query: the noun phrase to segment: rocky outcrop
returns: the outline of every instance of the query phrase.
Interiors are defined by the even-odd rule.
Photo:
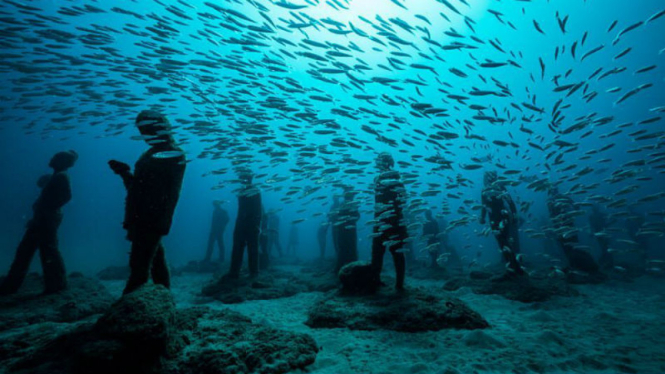
[[[22,341],[38,343],[31,351],[24,351],[22,357],[8,357],[3,363],[0,355],[0,370],[5,366],[9,372],[44,374],[107,374],[116,373],[175,374],[214,373],[225,374],[246,373],[281,374],[304,368],[313,363],[319,348],[309,335],[282,331],[252,322],[249,318],[228,310],[214,311],[204,307],[176,310],[170,291],[162,287],[149,284],[122,298],[95,322],[80,323],[60,336],[56,332],[45,341],[39,341],[36,337],[37,331],[16,336],[5,344],[17,346]],[[0,344],[0,354],[3,350]]]
[[[0,296],[0,332],[11,329],[46,322],[72,322],[84,319],[90,316],[105,312],[113,302],[113,298],[98,280],[85,277],[79,273],[72,273],[68,278],[68,288],[58,293],[50,294],[43,294],[43,285],[42,278],[36,274],[32,274],[27,277],[19,293],[6,296]]]
[[[485,273],[476,272],[472,278],[453,278],[444,284],[444,289],[448,291],[454,291],[462,287],[469,287],[475,294],[490,295],[499,295],[511,300],[527,303],[543,302],[557,296],[566,297],[570,297],[579,295],[578,291],[573,288],[564,279],[546,277],[542,278],[530,277],[503,277],[491,278]]]
[[[338,276],[342,286],[342,292],[346,294],[371,294],[377,291],[380,286],[379,280],[372,271],[371,264],[363,261],[358,261],[346,265],[340,269]]]
[[[288,297],[304,292],[311,292],[318,291],[323,292],[338,288],[338,283],[334,276],[331,272],[322,272],[318,273],[306,272],[296,274],[275,270],[271,270],[262,274],[257,278],[242,277],[238,279],[232,279],[227,276],[223,276],[206,285],[202,290],[202,295],[212,300],[216,300],[226,304],[234,304],[243,302],[247,300],[267,300]]]
[[[355,330],[377,330],[382,329],[406,332],[437,331],[444,329],[480,329],[489,327],[488,323],[476,312],[457,299],[447,297],[443,293],[435,294],[419,289],[396,292],[391,290],[381,289],[372,295],[355,295],[351,296],[338,292],[329,293],[310,309],[306,325],[315,328],[336,328],[343,327]]]

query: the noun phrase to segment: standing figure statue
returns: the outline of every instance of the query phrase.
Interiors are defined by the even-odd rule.
[[[609,251],[610,243],[609,235],[605,231],[610,224],[608,222],[607,215],[600,210],[599,206],[594,204],[591,213],[589,217],[589,221],[591,232],[594,236],[600,248],[599,266],[608,269],[614,267],[614,259],[612,253]]]
[[[297,249],[299,245],[299,233],[298,229],[297,224],[292,224],[289,233],[289,237],[286,248],[286,254],[289,255],[296,256]]]
[[[484,185],[481,198],[482,204],[480,223],[485,224],[486,216],[489,216],[491,229],[494,233],[505,262],[507,271],[506,276],[513,275],[526,275],[518,260],[517,256],[520,252],[517,209],[515,204],[504,185],[499,182],[497,173],[493,171],[485,172],[484,179]]]
[[[123,294],[130,293],[146,283],[151,275],[154,283],[170,289],[170,275],[161,238],[169,233],[174,213],[179,199],[186,166],[186,160],[183,151],[176,145],[171,132],[171,125],[165,116],[155,111],[145,110],[136,117],[136,126],[150,148],[136,162],[133,175],[128,164],[113,160],[109,161],[110,168],[121,177],[127,191],[124,221],[123,225],[132,244],[130,256],[130,275]]]
[[[325,253],[327,245],[327,236],[330,225],[330,223],[327,219],[321,223],[317,230],[317,240],[319,248],[319,255],[320,259],[325,259]]]
[[[383,261],[386,250],[392,254],[396,275],[395,289],[400,290],[404,288],[406,261],[403,251],[407,237],[407,227],[404,221],[403,209],[406,202],[406,191],[399,172],[394,170],[394,159],[389,153],[381,153],[375,162],[380,173],[375,179],[375,217],[376,221],[372,246],[372,254],[371,265],[373,274],[372,281],[375,287],[381,285],[380,276],[383,266]]]
[[[44,279],[44,293],[54,293],[67,289],[67,280],[64,262],[58,248],[58,239],[57,232],[63,218],[62,207],[70,201],[72,196],[70,182],[67,170],[73,166],[78,158],[76,151],[58,152],[50,161],[49,165],[53,170],[53,174],[41,177],[38,182],[41,192],[33,207],[33,218],[28,222],[26,231],[18,247],[8,274],[0,286],[0,294],[4,295],[16,293],[21,286],[26,276],[35,253],[39,250]]]
[[[340,204],[340,200],[339,196],[334,196],[332,205],[330,210],[328,214],[328,218],[331,228],[331,235],[333,246],[334,251],[336,255],[339,251],[338,238],[338,221]]]
[[[219,261],[224,263],[225,257],[224,232],[230,219],[227,211],[221,207],[222,201],[216,199],[213,203],[213,213],[210,231],[205,258],[204,257],[204,262],[211,262],[215,244],[216,242],[219,252]]]
[[[358,260],[357,245],[357,222],[360,217],[357,201],[354,201],[355,193],[349,187],[344,194],[344,200],[339,209],[338,226],[337,231],[339,248],[337,254],[337,261],[335,270],[336,274],[343,266]]]
[[[268,220],[266,227],[267,227],[267,244],[268,252],[271,256],[275,247],[280,257],[283,257],[283,252],[280,239],[280,220],[279,215],[275,212],[267,212],[266,216]]]
[[[573,200],[569,197],[560,193],[556,187],[552,187],[549,191],[549,197],[547,203],[557,240],[559,243],[570,266],[571,270],[585,272],[589,274],[595,274],[599,273],[599,266],[589,253],[576,247],[579,243],[578,236],[578,230],[575,226],[574,217],[571,213],[577,210],[574,205]]]
[[[250,171],[244,171],[240,173],[240,180],[243,185],[238,195],[238,211],[233,236],[233,247],[229,277],[233,279],[239,279],[245,248],[247,248],[250,277],[257,277],[259,272],[259,240],[262,216],[262,203],[260,190],[252,183],[253,175]]]

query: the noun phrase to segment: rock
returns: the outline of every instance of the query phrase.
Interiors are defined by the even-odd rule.
[[[372,265],[366,262],[358,261],[346,265],[340,269],[338,276],[341,283],[343,292],[349,294],[368,294],[376,292],[380,285],[372,270],[371,266]]]
[[[68,278],[68,288],[61,292],[53,294],[43,294],[42,278],[34,274],[29,274],[18,294],[4,296],[0,296],[0,332],[37,323],[48,322],[74,322],[88,317],[95,314],[100,314],[107,310],[113,301],[113,298],[98,280],[74,274]]]
[[[4,373],[3,368],[5,363],[14,361],[31,354],[36,348],[53,341],[62,335],[70,333],[75,330],[81,325],[86,325],[90,326],[92,322],[89,321],[85,322],[63,323],[44,322],[14,329],[9,331],[3,332],[0,342],[0,373]]]
[[[468,333],[464,336],[462,340],[464,344],[470,347],[484,349],[493,349],[502,348],[506,347],[506,343],[503,342],[489,334],[485,332],[480,330],[476,330]]]
[[[308,292],[326,292],[337,289],[339,288],[340,284],[339,280],[335,273],[332,270],[334,267],[327,270],[312,273],[304,274],[298,277],[300,282],[307,287]]]
[[[447,291],[456,291],[461,288],[467,285],[468,282],[465,279],[461,278],[454,278],[449,280],[444,284],[443,289]]]
[[[254,323],[248,318],[229,310],[213,310],[203,307],[196,307],[177,311],[169,291],[160,286],[146,285],[114,304],[110,310],[95,323],[82,324],[57,337],[49,336],[46,341],[38,341],[35,336],[31,341],[38,344],[34,350],[20,359],[13,358],[10,371],[22,374],[82,374],[143,373],[148,374],[169,373],[176,374],[214,373],[227,374],[244,373],[281,374],[304,369],[314,362],[319,349],[312,337],[305,334],[282,331],[266,326]],[[10,339],[0,345],[0,355],[4,346],[10,347],[18,341]]]
[[[72,371],[77,372],[117,373],[125,372],[130,368],[135,367],[146,373],[160,372],[163,358],[174,355],[180,347],[179,333],[176,328],[177,315],[175,305],[170,291],[162,286],[147,284],[129,294],[124,296],[117,302],[98,320],[89,333],[88,342],[79,348],[75,358],[72,362]]]
[[[545,279],[541,280],[535,279],[530,279],[526,277],[506,279],[502,281],[488,282],[484,284],[473,288],[475,293],[482,294],[498,294],[503,296],[508,299],[528,303],[547,301],[554,296],[577,296],[578,292],[565,283],[555,279]]]
[[[261,274],[258,279],[243,277],[239,279],[234,279],[224,276],[205,286],[202,290],[202,294],[213,298],[225,304],[234,304],[243,302],[246,300],[266,300],[292,296],[300,292],[306,291],[305,287],[294,283],[290,284],[285,281],[275,279],[271,274]]]
[[[97,277],[102,280],[127,280],[130,274],[130,270],[129,266],[110,266],[102,270],[97,273]]]
[[[37,348],[34,352],[12,365],[13,371],[29,373],[70,373],[75,374],[92,373],[105,374],[129,372],[139,372],[148,374],[161,372],[170,356],[175,355],[182,346],[182,339],[177,327],[175,304],[169,291],[163,287],[149,284],[141,287],[133,293],[124,296],[107,310],[107,312],[94,323],[81,324],[79,328],[59,336]]]
[[[239,314],[228,310],[206,311],[199,320],[198,327],[191,332],[188,339],[193,343],[186,349],[187,353],[180,365],[178,373],[186,374],[203,373],[218,374],[246,373],[279,374],[301,370],[314,363],[319,348],[313,338],[308,335],[277,330],[263,325],[253,324],[250,319]]]
[[[202,295],[212,298],[226,304],[240,303],[249,300],[265,300],[289,297],[302,292],[328,291],[338,287],[336,279],[329,273],[302,273],[297,275],[272,269],[262,273],[257,279],[244,277],[237,279],[232,279],[227,276],[223,276],[206,285],[202,290]]]
[[[462,287],[470,287],[474,293],[486,295],[488,294],[501,295],[507,299],[527,303],[541,302],[546,301],[556,296],[570,297],[579,295],[579,292],[573,288],[562,279],[554,278],[516,277],[508,277],[504,276],[488,279],[484,273],[482,276],[476,274],[473,279],[454,278],[444,284],[443,289],[449,291],[454,291]]]
[[[176,310],[172,295],[169,290],[162,286],[147,284],[129,294],[124,296],[112,306],[110,310],[99,319],[95,326],[95,331],[104,339],[118,340],[123,345],[138,349],[149,347],[158,355],[165,353],[171,337],[171,328],[176,322]]]
[[[354,330],[377,330],[382,329],[406,332],[435,331],[452,328],[459,329],[480,329],[489,327],[488,323],[476,312],[467,307],[462,301],[441,295],[435,295],[422,290],[415,289],[398,293],[381,289],[376,294],[361,296],[349,296],[342,292],[335,292],[327,294],[309,310],[308,315],[307,325],[314,328],[335,328],[344,327]]]

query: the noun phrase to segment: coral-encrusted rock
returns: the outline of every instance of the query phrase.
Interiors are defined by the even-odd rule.
[[[98,280],[84,277],[78,273],[72,273],[68,279],[68,288],[58,293],[42,295],[43,289],[42,278],[36,275],[29,275],[18,293],[13,295],[0,296],[0,332],[19,327],[45,322],[74,322],[96,314],[100,314],[106,311],[113,301],[113,297]]]
[[[312,337],[308,335],[277,330],[273,328],[252,323],[251,319],[229,310],[207,311],[199,319],[197,328],[192,331],[188,338],[192,342],[185,352],[185,357],[179,367],[179,373],[190,374],[200,373],[213,374],[236,374],[246,373],[281,374],[303,369],[314,363],[318,350],[318,346]]]
[[[111,309],[96,322],[95,329],[99,336],[106,339],[117,340],[127,347],[134,346],[138,349],[145,349],[149,346],[159,354],[165,352],[172,334],[172,329],[176,322],[176,310],[174,301],[170,291],[162,286],[145,285],[135,291],[123,297],[113,305]]]
[[[265,300],[289,297],[299,293],[318,291],[325,292],[339,287],[336,280],[330,273],[304,273],[296,274],[272,269],[261,273],[258,278],[251,278],[242,276],[238,279],[233,279],[226,275],[214,280],[202,288],[202,295],[226,304],[234,304],[243,302],[247,300]]]
[[[374,330],[383,329],[406,332],[436,331],[444,329],[480,329],[489,327],[488,323],[476,312],[471,309],[458,299],[449,298],[444,295],[435,295],[422,290],[409,290],[397,293],[389,290],[382,289],[375,294],[362,296],[346,296],[340,293],[331,293],[327,295],[310,309],[306,325],[315,328],[333,328],[344,327],[354,330]]]
[[[202,307],[177,311],[169,291],[160,286],[145,285],[114,304],[109,311],[96,322],[82,323],[57,335],[56,331],[49,330],[49,338],[40,340],[34,330],[29,340],[26,336],[14,336],[15,340],[4,342],[0,346],[0,353],[27,340],[38,345],[28,352],[24,351],[23,358],[7,354],[5,363],[0,361],[0,373],[7,367],[13,372],[24,374],[114,374],[118,373],[173,374],[215,373],[226,374],[240,373],[281,374],[303,369],[314,362],[319,347],[309,335],[282,331],[254,323],[248,318],[229,310],[215,311]]]
[[[380,285],[378,279],[373,272],[370,264],[366,262],[358,261],[346,265],[340,269],[338,276],[342,286],[342,291],[346,294],[370,294],[376,292]]]
[[[122,372],[132,367],[137,367],[147,373],[160,371],[162,359],[177,352],[179,336],[176,328],[177,316],[175,305],[170,291],[162,286],[147,284],[129,294],[124,296],[111,307],[109,311],[100,318],[94,326],[92,333],[92,341],[81,347],[74,369],[78,372],[86,372],[94,370],[101,373]]]

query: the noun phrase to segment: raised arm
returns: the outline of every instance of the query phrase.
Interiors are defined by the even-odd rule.
[[[110,160],[108,163],[113,172],[121,177],[124,185],[127,190],[130,188],[134,180],[134,176],[131,172],[130,166],[128,164],[114,160]]]

